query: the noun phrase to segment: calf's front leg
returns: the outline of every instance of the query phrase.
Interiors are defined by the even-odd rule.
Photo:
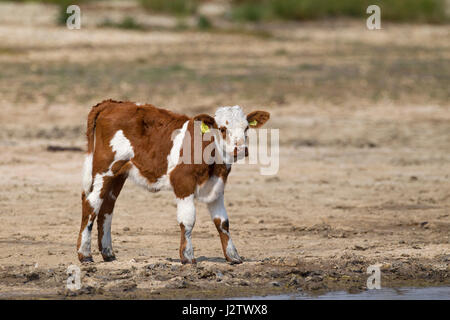
[[[208,209],[210,213],[212,219],[219,233],[220,238],[224,255],[227,261],[233,264],[238,264],[243,262],[237,251],[232,241],[229,230],[229,222],[227,213],[224,204],[224,197],[222,193],[216,200],[212,202],[207,204]]]
[[[190,263],[195,264],[194,253],[192,245],[192,240],[191,238],[192,230],[195,224],[196,214],[194,199],[194,194],[181,199],[177,199],[177,219],[181,229],[180,256],[181,261],[183,264]]]

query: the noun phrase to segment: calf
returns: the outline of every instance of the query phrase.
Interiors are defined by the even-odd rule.
[[[212,219],[219,233],[224,256],[231,263],[242,263],[230,236],[228,218],[224,203],[224,187],[233,162],[247,155],[247,131],[248,127],[259,128],[270,118],[269,112],[255,111],[246,116],[239,106],[218,108],[214,118],[204,113],[191,118],[149,105],[140,105],[133,103],[107,100],[93,107],[88,116],[87,127],[88,150],[84,165],[82,201],[82,221],[77,243],[78,257],[81,262],[93,261],[91,253],[91,231],[96,217],[98,230],[98,246],[104,261],[113,261],[115,257],[112,247],[111,230],[112,215],[115,203],[125,181],[129,177],[137,184],[153,192],[165,189],[173,190],[176,197],[177,209],[177,217],[181,230],[180,258],[182,263],[195,263],[191,239],[191,235],[195,222],[195,199],[206,203]],[[201,126],[202,135],[211,130],[215,134],[211,137],[217,147],[214,151],[214,161],[210,162],[202,158],[199,163],[190,163],[180,162],[180,158],[186,150],[182,146],[189,141],[193,151],[195,131],[197,124]],[[201,147],[202,152],[209,143],[202,140]]]

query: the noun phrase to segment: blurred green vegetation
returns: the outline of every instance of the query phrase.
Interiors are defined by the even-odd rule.
[[[381,0],[379,1],[367,0],[260,0],[232,0],[232,19],[240,21],[257,21],[278,19],[287,20],[308,20],[321,19],[333,17],[367,17],[366,9],[369,5],[374,4],[379,5],[381,10],[381,16],[383,20],[409,22],[445,23],[449,21],[449,17],[446,13],[446,4],[445,0]]]
[[[64,0],[0,0],[0,2],[7,2],[26,3],[30,3],[34,2],[43,3],[60,5],[64,5],[68,3],[69,1],[69,5],[73,4],[75,5],[88,2],[101,1],[108,1],[106,0],[74,0],[70,1]]]
[[[132,17],[130,16],[126,16],[119,22],[115,22],[108,19],[105,20],[97,26],[101,27],[112,28],[116,28],[130,30],[147,30],[147,28],[138,22]]]
[[[366,9],[370,5],[375,4],[380,6],[382,20],[403,22],[426,23],[450,23],[449,4],[444,0],[324,0],[231,0],[231,7],[229,16],[236,21],[254,22],[276,20],[289,20],[296,21],[313,20],[340,17],[367,17]],[[149,12],[171,14],[181,16],[196,14],[199,5],[206,0],[134,0]],[[59,5],[61,8],[70,4],[79,4],[88,2],[105,1],[101,0],[12,0],[14,2],[39,2]],[[64,14],[59,14],[61,22]],[[0,0],[1,1],[11,1],[11,0]],[[203,25],[204,21],[199,24]]]
[[[200,0],[139,0],[140,4],[149,11],[154,12],[165,13],[179,15],[187,15],[195,13],[199,4]]]
[[[204,30],[211,29],[213,26],[211,22],[206,16],[200,15],[197,20],[197,26],[199,29]]]
[[[70,0],[61,0],[57,1],[52,1],[50,2],[57,3],[58,7],[58,13],[56,18],[56,22],[60,25],[65,25],[68,17],[69,17],[70,14],[67,13],[67,7],[71,5]]]

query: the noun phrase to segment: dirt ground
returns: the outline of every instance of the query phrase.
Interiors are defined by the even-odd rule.
[[[51,6],[1,4],[0,9],[0,220],[0,298],[211,298],[305,291],[313,294],[341,288],[353,292],[366,290],[367,266],[379,263],[383,287],[418,286],[449,286],[450,238],[450,28],[446,26],[383,24],[383,30],[368,31],[363,20],[294,24],[270,24],[240,32],[220,29],[203,32],[155,26],[145,32],[97,27],[94,19],[103,8],[87,7],[88,26],[72,31],[55,25]],[[93,234],[94,264],[79,265],[75,249],[81,216],[81,171],[85,147],[85,120],[91,106],[107,98],[147,102],[190,115],[206,112],[212,115],[218,106],[239,104],[247,111],[259,108],[272,112],[268,128],[280,128],[280,169],[276,176],[261,176],[257,165],[237,165],[232,168],[225,195],[233,241],[245,261],[239,265],[230,265],[223,259],[218,235],[204,204],[198,204],[193,240],[197,266],[181,265],[178,257],[179,235],[173,195],[169,192],[150,194],[127,181],[116,206],[112,232],[117,261],[104,263],[96,247],[96,229]],[[66,288],[67,268],[71,263],[82,267],[82,289],[73,293]],[[48,146],[74,147],[74,151],[50,152]]]

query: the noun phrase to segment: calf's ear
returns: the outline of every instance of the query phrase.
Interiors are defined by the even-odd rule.
[[[202,122],[201,127],[203,133],[207,132],[208,130],[212,128],[216,128],[217,130],[217,125],[214,118],[213,117],[206,114],[201,114],[194,117],[194,121],[200,121]]]
[[[268,121],[270,117],[270,113],[263,111],[261,111],[257,110],[259,111],[254,111],[249,113],[247,116],[247,120],[249,124],[250,128],[258,128],[265,124]]]

